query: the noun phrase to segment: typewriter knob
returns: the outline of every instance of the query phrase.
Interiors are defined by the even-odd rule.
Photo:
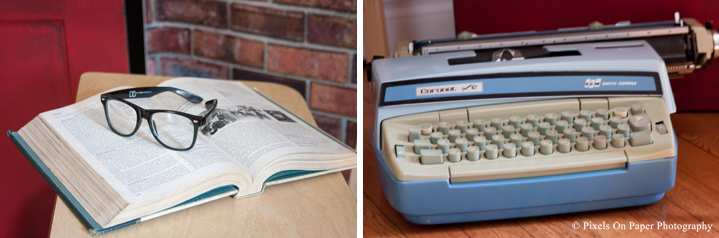
[[[509,137],[513,134],[515,133],[515,127],[512,125],[506,125],[502,128],[504,137]]]
[[[635,115],[644,113],[645,110],[643,104],[639,103],[636,103],[631,105],[631,113]]]
[[[464,120],[460,120],[455,122],[455,128],[460,130],[462,133],[466,133],[466,132],[468,128],[468,122]]]
[[[606,136],[602,135],[597,135],[595,138],[594,142],[593,144],[595,149],[602,150],[607,148],[607,141]]]
[[[617,107],[613,109],[613,115],[619,117],[623,117],[621,118],[627,117],[627,109],[624,107]]]
[[[448,139],[439,139],[437,143],[437,149],[442,151],[443,154],[447,154],[449,150],[450,143]]]
[[[486,138],[483,136],[477,136],[473,139],[474,143],[474,147],[475,146],[479,148],[479,150],[484,151],[486,146]]]
[[[571,150],[571,144],[570,140],[566,138],[563,138],[558,141],[558,143],[557,150],[561,153],[569,153]]]
[[[528,139],[527,141],[533,142],[535,146],[538,146],[540,142],[540,136],[539,132],[533,131],[528,133]]]
[[[563,138],[567,138],[568,139],[572,142],[575,142],[576,140],[576,130],[572,128],[567,128],[569,129],[565,129],[564,133]]]
[[[621,134],[623,134],[625,138],[628,137],[629,137],[630,129],[629,125],[625,124],[621,124],[617,126],[617,128],[616,133]]]
[[[448,153],[448,157],[447,157],[450,162],[460,162],[461,160],[461,155],[460,150],[456,148],[451,148],[453,149],[449,149]]]
[[[578,151],[588,151],[589,149],[589,139],[585,137],[580,137],[576,139],[576,143],[575,146]]]
[[[571,111],[565,111],[561,112],[561,119],[566,121],[570,124],[574,123],[574,113]]]
[[[499,134],[492,136],[492,144],[496,144],[498,148],[503,148],[504,144],[504,141],[505,137],[503,135]]]
[[[544,115],[546,116],[545,117],[544,122],[546,122],[550,124],[551,125],[556,125],[557,119],[558,119],[558,115],[555,113],[548,113]]]
[[[429,123],[423,123],[419,125],[421,132],[421,134],[426,135],[430,134],[432,131],[432,125]]]
[[[515,128],[519,128],[521,126],[522,122],[522,118],[519,116],[510,116],[509,119],[509,124],[515,127]]]
[[[480,151],[478,147],[476,146],[470,146],[467,148],[467,152],[466,156],[467,160],[474,161],[480,160],[479,159],[480,155],[479,154]]]
[[[625,146],[625,138],[624,134],[615,134],[610,138],[612,138],[611,143],[613,147],[618,148],[624,148]]]
[[[503,149],[503,156],[507,158],[515,158],[516,156],[516,145],[513,143],[507,143],[509,144],[504,144]]]
[[[526,136],[527,136],[529,132],[533,131],[533,125],[529,123],[522,123],[520,127],[520,131],[521,135]]]
[[[583,118],[579,118],[574,121],[574,129],[578,131],[581,131],[585,126],[586,128],[586,120]]]
[[[414,140],[421,139],[421,130],[419,126],[410,126],[408,130],[409,134],[408,139],[408,141],[413,142]]]
[[[455,143],[456,140],[460,138],[461,138],[461,131],[457,129],[453,129],[449,131],[449,133],[448,138],[451,143]]]
[[[535,151],[534,147],[534,143],[530,141],[527,141],[522,143],[522,147],[521,151],[522,155],[529,157],[533,156]]]
[[[476,137],[480,134],[479,133],[478,129],[474,128],[468,128],[466,132],[466,137],[468,141],[473,141],[475,137]]]
[[[437,144],[438,140],[443,139],[443,135],[442,132],[434,132],[430,134],[430,142],[433,144]],[[411,141],[413,141],[412,139]]]
[[[455,141],[455,148],[459,149],[461,153],[462,152],[467,152],[467,149],[468,143],[467,139],[463,138],[460,138]]]
[[[604,123],[604,119],[600,117],[595,117],[591,119],[591,125],[594,129],[595,130],[599,130],[600,128]]]
[[[483,132],[484,131],[486,127],[486,123],[485,121],[481,119],[476,119],[478,120],[474,120],[474,123],[473,127],[477,129],[479,132]]]
[[[558,142],[558,132],[555,130],[550,130],[545,133],[546,137],[545,138],[553,142],[553,144],[557,144]]]
[[[491,126],[496,128],[497,129],[501,129],[504,125],[504,120],[502,118],[498,118],[498,117],[496,118],[492,118],[491,121]]]
[[[485,157],[488,159],[493,160],[498,158],[498,149],[497,145],[493,144],[491,144],[486,146]]]
[[[551,140],[542,140],[540,143],[540,147],[539,151],[544,155],[549,155],[553,153],[553,144]]]
[[[523,138],[521,134],[513,134],[508,138],[510,138],[510,142],[515,144],[517,148],[518,147],[521,147],[522,141]]]
[[[609,118],[609,111],[606,109],[597,109],[596,114],[596,116],[602,118],[604,120],[608,120]]]
[[[587,121],[591,121],[592,117],[592,111],[588,110],[581,110],[579,113],[579,117],[585,119]]]
[[[564,130],[568,128],[568,124],[570,124],[565,120],[559,120],[561,121],[557,121],[555,129],[556,130],[560,133],[564,133]]]
[[[609,120],[609,125],[614,129],[615,129],[619,126],[618,125],[622,124],[622,119],[619,117],[611,117]]]
[[[599,134],[602,135],[603,135],[608,139],[612,138],[612,127],[608,125],[602,125],[601,127],[600,125]]]
[[[582,132],[581,136],[586,138],[590,141],[593,141],[594,139],[594,132],[595,132],[594,128],[590,127],[584,127],[586,128],[582,128]]]
[[[451,131],[451,126],[449,122],[440,122],[438,125],[438,130],[444,134],[449,134],[450,129]]]

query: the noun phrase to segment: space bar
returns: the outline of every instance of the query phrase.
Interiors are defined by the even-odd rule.
[[[460,183],[511,179],[535,177],[575,173],[605,170],[621,168],[626,168],[627,157],[623,151],[606,152],[586,154],[580,154],[545,156],[533,158],[520,157],[513,159],[501,159],[494,161],[488,160],[459,165],[451,165],[449,168],[451,183]]]

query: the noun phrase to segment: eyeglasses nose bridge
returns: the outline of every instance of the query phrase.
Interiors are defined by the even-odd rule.
[[[140,118],[148,118],[148,112],[145,110],[141,108],[138,108],[140,112],[139,111]]]

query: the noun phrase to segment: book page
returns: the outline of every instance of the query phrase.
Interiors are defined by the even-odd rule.
[[[215,148],[204,138],[198,137],[194,148],[188,151],[174,151],[166,148],[159,144],[150,131],[147,121],[143,120],[140,128],[133,136],[123,137],[113,132],[108,126],[103,106],[98,95],[78,103],[62,108],[40,114],[43,119],[73,148],[128,202],[133,203],[149,199],[167,193],[194,182],[198,181],[207,176],[229,168],[239,168],[225,154]],[[146,109],[164,108],[154,100],[144,99],[131,99],[130,101]]]
[[[269,163],[276,159],[286,155],[315,153],[319,154],[332,153],[355,153],[329,137],[263,97],[240,82],[185,78],[179,78],[164,82],[160,85],[172,86],[190,91],[206,99],[218,98],[218,106],[210,124],[201,129],[201,136],[211,141],[230,156],[254,178]]]

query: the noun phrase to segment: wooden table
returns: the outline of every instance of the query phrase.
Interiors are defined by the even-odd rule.
[[[679,113],[671,116],[678,142],[678,164],[675,187],[667,192],[664,198],[655,203],[643,206],[525,218],[478,222],[425,226],[418,225],[409,222],[388,203],[382,191],[376,167],[375,156],[370,139],[369,132],[374,119],[372,99],[365,95],[364,102],[364,133],[363,146],[364,151],[363,234],[369,237],[380,236],[419,237],[431,236],[452,237],[542,237],[591,236],[612,237],[621,235],[634,237],[671,236],[719,236],[719,113]],[[654,229],[641,232],[634,230],[573,230],[571,224],[576,221],[598,224],[607,223],[611,227],[615,221],[622,224],[637,223],[654,224]],[[710,232],[704,231],[698,233],[693,231],[657,230],[657,221],[664,221],[668,224],[699,224],[704,223],[713,225]]]
[[[268,187],[263,194],[237,200],[230,198],[222,199],[113,231],[99,236],[104,238],[117,237],[269,237],[282,236],[327,237],[347,237],[356,235],[356,203],[342,175],[338,172],[322,176]],[[136,86],[154,86],[170,77],[97,73],[86,73],[81,76],[78,93],[78,101],[112,88],[125,85]],[[292,112],[311,123],[316,124],[302,96],[293,89],[279,84],[244,81],[248,87],[254,87]],[[90,237],[87,230],[61,200],[57,197],[53,217],[50,237]]]

